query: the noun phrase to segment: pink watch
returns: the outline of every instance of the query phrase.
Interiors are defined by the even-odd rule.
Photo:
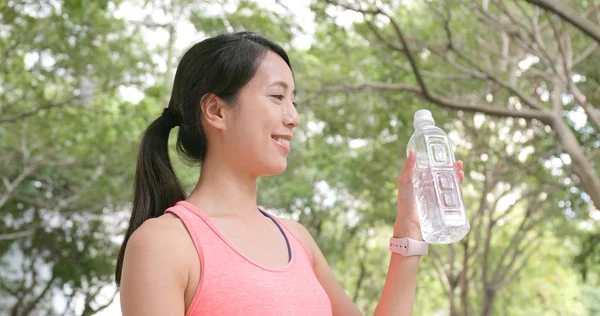
[[[428,248],[429,244],[423,241],[420,241],[405,237],[406,238],[395,238],[390,238],[389,250],[394,253],[397,253],[403,256],[420,256],[428,254]]]

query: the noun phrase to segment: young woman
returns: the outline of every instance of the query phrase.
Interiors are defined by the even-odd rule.
[[[254,33],[243,32],[213,37],[200,42],[186,52],[178,67],[169,106],[146,130],[140,148],[136,172],[133,211],[117,263],[116,280],[120,286],[123,315],[178,315],[303,315],[360,315],[359,311],[336,280],[318,246],[305,228],[292,220],[276,218],[257,207],[257,177],[277,174],[285,170],[293,132],[300,122],[294,101],[295,87],[291,64],[285,51],[278,45]],[[387,276],[375,315],[411,315],[413,306],[420,253],[397,253],[393,251]],[[398,182],[398,212],[393,235],[410,245],[418,245],[421,235],[410,179],[415,157],[414,151],[409,156]],[[170,129],[179,126],[177,148],[182,158],[201,163],[201,175],[195,189],[187,196],[176,177],[169,159],[167,143]],[[460,161],[456,166],[461,180],[463,175]]]

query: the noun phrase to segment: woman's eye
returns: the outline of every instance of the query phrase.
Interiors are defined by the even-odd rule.
[[[270,96],[279,100],[283,100],[284,98],[284,96],[282,95],[272,95]]]

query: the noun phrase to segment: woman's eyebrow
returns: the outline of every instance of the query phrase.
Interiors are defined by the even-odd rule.
[[[287,90],[289,88],[288,84],[282,81],[277,81],[273,83],[269,86],[280,86]],[[296,94],[296,92],[295,88],[292,92],[292,93],[295,97]]]

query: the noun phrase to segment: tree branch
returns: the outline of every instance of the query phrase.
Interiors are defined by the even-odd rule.
[[[570,68],[568,65],[569,63],[569,57],[567,54],[567,50],[565,46],[564,41],[568,39],[562,35],[561,29],[557,26],[552,17],[550,17],[549,22],[553,32],[555,40],[556,40],[559,54],[557,57],[556,64],[563,66],[562,73],[558,73],[569,78]]]
[[[0,123],[5,123],[12,122],[26,118],[34,115],[43,110],[46,110],[63,107],[69,104],[82,96],[79,94],[75,94],[61,102],[57,103],[53,103],[42,105],[27,111],[17,114],[10,116],[6,116],[0,117]],[[106,85],[100,92],[106,92],[121,86],[125,85],[140,84],[142,81],[134,80],[130,81]]]
[[[533,253],[532,251],[522,259],[521,258],[521,263],[511,274],[511,270],[514,266],[519,258],[533,246],[537,244],[536,241],[539,241],[539,237],[542,235],[540,231],[534,238],[530,238],[527,243],[523,243],[522,242],[523,246],[517,248],[513,251],[513,255],[510,262],[504,267],[500,268],[500,272],[494,277],[494,282],[497,290],[506,285],[517,275],[527,262],[527,261]]]
[[[479,207],[477,211],[471,220],[473,225],[475,234],[474,239],[474,245],[472,248],[472,252],[468,252],[468,258],[475,253],[479,247],[479,243],[481,239],[481,227],[483,222],[482,218],[484,213],[488,206],[487,200],[487,196],[491,189],[491,183],[492,181],[489,176],[486,175],[483,183],[483,187],[481,192],[480,199]],[[470,238],[470,234],[467,234],[466,238]]]
[[[0,118],[0,123],[4,123],[17,121],[33,115],[43,110],[47,110],[64,106],[70,103],[79,97],[79,95],[73,95],[73,96],[64,101],[58,103],[50,104],[43,105],[30,110],[25,112],[10,116],[7,116]]]
[[[507,276],[505,276],[505,278],[498,286],[503,288],[504,287],[510,283],[522,270],[526,265],[531,257],[537,252],[533,251],[530,251],[521,261],[520,263],[514,271]],[[527,247],[530,248],[539,248],[542,242],[540,240],[536,241],[538,242],[532,241],[532,243],[535,242],[535,246],[533,247]]]
[[[11,181],[7,178],[3,176],[2,181],[6,189],[6,190],[0,197],[0,208],[6,203],[11,195],[22,181],[33,172],[36,168],[29,166],[25,166],[20,174],[16,178]]]
[[[600,131],[600,113],[593,105],[589,103],[586,97],[570,79],[569,82],[569,87],[572,94],[577,102],[583,109],[586,114],[598,131]]]
[[[548,61],[547,66],[551,69],[556,72],[556,69],[551,61],[551,57],[545,44],[542,35],[542,26],[539,22],[540,12],[539,8],[536,8],[535,13],[531,21],[533,29],[533,35],[532,39],[537,43],[541,50],[540,51],[544,58],[544,59]],[[521,1],[519,0],[516,2]]]
[[[546,10],[553,13],[577,28],[597,42],[600,43],[600,28],[593,22],[589,20],[565,4],[555,0],[525,0],[528,2]]]
[[[510,10],[506,7],[505,2],[507,1],[503,0],[494,0],[494,2],[500,9],[504,15],[508,17],[512,25],[518,26],[520,30],[521,29],[526,30],[530,37],[533,37],[533,32],[531,32],[526,24],[521,22],[521,19],[518,19],[514,17]],[[530,18],[529,15],[524,13],[524,17],[526,18]]]
[[[494,224],[491,220],[491,210],[488,214],[488,223],[486,231],[486,234],[484,242],[484,247],[482,257],[482,272],[481,279],[484,289],[488,288],[490,283],[490,279],[488,277],[488,273],[489,265],[488,267],[489,256],[491,241],[491,237]]]
[[[409,92],[417,95],[426,100],[443,107],[470,112],[479,112],[498,117],[504,117],[523,118],[529,120],[535,119],[545,123],[551,122],[551,116],[541,111],[528,109],[516,110],[503,108],[503,105],[492,106],[486,105],[469,104],[463,101],[454,100],[431,93],[425,94],[417,87],[413,85],[403,84],[393,84],[373,82],[367,82],[363,83],[350,85],[342,85],[307,91],[319,94],[324,93],[355,92],[371,90],[381,91],[404,92]]]
[[[494,74],[489,70],[482,67],[478,65],[470,58],[457,49],[453,42],[452,37],[449,26],[446,23],[445,25],[447,37],[449,44],[449,49],[453,52],[469,65],[474,68],[478,71],[485,74],[487,78],[497,83],[501,86],[505,88],[514,94],[520,99],[527,105],[533,109],[543,112],[543,107],[537,101],[530,97],[529,97],[522,91],[512,84],[503,80]]]
[[[390,22],[395,33],[402,45],[401,47],[395,47],[399,50],[405,53],[405,55],[408,59],[414,74],[422,92],[424,95],[428,95],[429,93],[428,89],[421,75],[415,59],[412,53],[401,28],[394,18],[390,15],[379,8],[374,10],[366,10],[358,8],[355,8],[346,4],[342,4],[335,1],[330,0],[326,0],[327,3],[338,5],[346,9],[357,12],[361,13],[364,15],[374,15],[376,16],[380,14],[386,16]],[[376,36],[381,39],[383,39],[380,34],[376,31]],[[389,45],[393,44],[384,40]],[[368,23],[370,28],[374,27]]]
[[[487,79],[487,76],[484,74],[473,70],[463,66],[456,62],[456,61],[451,55],[446,52],[442,52],[430,47],[429,50],[433,53],[441,58],[454,68],[460,72],[465,74],[473,78],[480,79]]]
[[[93,313],[91,315],[97,314],[99,312],[105,309],[111,305],[119,292],[119,290],[115,290],[108,302],[102,305],[101,305],[97,308],[93,309]]]
[[[26,308],[25,307],[24,315],[28,315],[35,307],[44,296],[45,296],[52,286],[57,276],[53,275],[49,281],[47,283],[42,291],[34,300],[30,302]]]
[[[355,303],[358,299],[361,287],[362,287],[363,281],[366,275],[366,273],[365,258],[361,258],[359,265],[359,275],[355,283],[355,291],[353,296],[353,300]]]
[[[540,194],[542,192],[537,191],[533,191],[523,195],[518,199],[507,207],[506,211],[494,218],[492,220],[495,224],[509,215],[516,209],[517,204],[518,204],[524,200],[526,200],[534,197]],[[501,197],[496,200],[496,204],[497,206],[497,202],[503,197]],[[495,210],[495,205],[494,208]]]
[[[386,16],[389,20],[392,25],[395,32],[403,46],[405,55],[406,55],[413,70],[415,76],[424,96],[430,95],[430,93],[421,74],[420,70],[407,42],[403,33],[399,25],[388,13],[382,12],[382,14]]]
[[[469,80],[482,79],[478,77],[471,74],[459,73],[439,73],[428,71],[423,71],[422,69],[421,73],[423,77],[435,79],[446,80],[456,80],[467,81]],[[398,66],[407,71],[412,71],[411,67],[403,64]]]
[[[462,260],[463,266],[462,270],[459,276],[460,294],[461,292],[460,299],[462,311],[462,315],[467,316],[469,315],[468,301],[469,285],[468,275],[469,265],[469,253],[468,248],[469,244],[468,239],[461,243],[463,247],[463,256]]]
[[[364,253],[364,251],[362,251],[362,255],[360,255],[359,270],[359,275],[356,280],[355,283],[355,289],[353,297],[353,301],[356,302],[359,296],[360,290],[362,287],[363,282],[366,276],[366,264],[365,266],[366,257]],[[360,249],[365,249],[366,247],[366,240],[363,240],[363,242],[361,242]]]
[[[383,37],[383,36],[374,25],[370,21],[366,21],[366,23],[369,28],[379,40],[381,42],[386,46],[390,48],[395,51],[401,52],[405,52],[403,47],[391,42]]]
[[[372,10],[367,9],[355,8],[348,4],[339,2],[337,1],[329,0],[325,0],[325,2],[326,2],[333,5],[342,7],[348,10],[358,12],[364,14],[371,15],[375,15],[380,13],[380,9],[370,9]]]
[[[526,235],[533,225],[528,225],[531,220],[531,216],[536,209],[539,205],[539,201],[538,203],[531,203],[527,208],[523,218],[518,228],[512,237],[508,245],[504,250],[500,258],[495,267],[494,272],[492,279],[496,281],[500,279],[502,274],[504,274],[514,263],[521,251],[518,246],[522,241],[522,237]],[[508,257],[509,252],[512,252],[509,263],[505,266],[502,266],[504,259]]]
[[[7,282],[0,282],[0,289],[4,290],[4,291],[13,296],[16,298],[20,297],[19,296],[19,292],[18,290],[14,290],[9,287],[6,283]]]
[[[566,87],[565,82],[570,82],[570,69],[568,66],[568,58],[565,47],[563,42],[564,38],[558,28],[554,22],[552,17],[550,17],[549,22],[556,40],[559,54],[557,54],[556,59],[557,57],[556,64],[562,66],[562,70],[560,67],[557,67],[558,71],[556,75],[552,79],[553,89],[552,93],[553,97],[552,104],[552,109],[558,116],[562,111],[563,107],[562,102],[562,95]]]
[[[592,201],[596,206],[600,205],[600,179],[596,174],[591,161],[588,161],[578,139],[568,124],[561,117],[557,117],[553,121],[551,125],[556,134],[561,145],[566,153],[570,156],[573,173],[578,177],[580,182],[586,193],[590,196]]]
[[[598,42],[594,42],[586,48],[581,54],[581,55],[574,57],[572,64],[572,67],[575,67],[588,58],[598,47],[599,43]]]
[[[35,231],[34,229],[28,229],[26,230],[9,233],[4,233],[0,234],[0,241],[5,241],[17,239],[27,237],[32,235]]]
[[[75,300],[74,299],[74,298],[77,293],[78,292],[74,290],[70,293],[72,294],[66,295],[66,293],[65,292],[66,298],[65,310],[65,314],[68,314],[68,311],[72,311],[72,314],[76,314],[74,312],[75,307],[72,307]]]
[[[494,28],[500,31],[508,37],[513,40],[516,46],[520,48],[525,52],[528,52],[540,58],[546,66],[548,68],[554,70],[554,66],[550,56],[546,50],[546,48],[540,33],[542,28],[537,21],[538,16],[537,14],[532,17],[532,32],[524,35],[519,28],[512,25],[507,25],[498,19],[494,17],[488,12],[484,10],[477,4],[475,4],[476,8],[475,12],[478,13],[477,17],[481,22]],[[536,42],[540,49],[537,49],[532,43]],[[525,16],[529,16],[524,13]]]
[[[440,260],[440,256],[436,249],[434,248],[430,248],[429,251],[431,255],[432,260],[436,262],[432,265],[438,274],[439,276],[439,280],[447,279],[448,272],[443,268],[445,264],[445,263]],[[444,282],[439,282],[442,286],[443,291],[444,291],[446,296],[450,296],[450,292],[451,290],[449,282],[448,284]]]

